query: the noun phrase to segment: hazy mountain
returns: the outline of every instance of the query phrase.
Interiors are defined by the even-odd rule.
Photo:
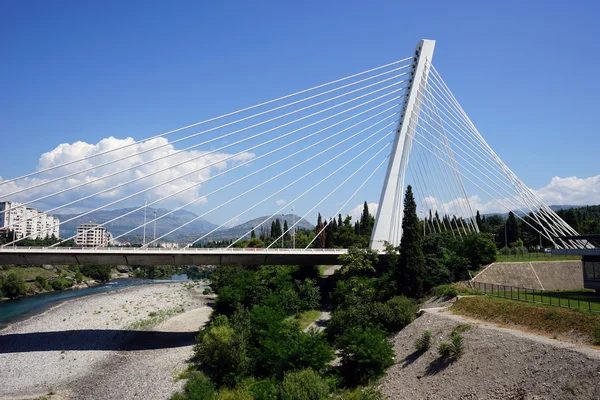
[[[62,222],[74,218],[72,221],[64,223],[61,227],[60,233],[62,237],[66,238],[74,235],[79,224],[92,222],[97,223],[104,223],[136,209],[137,208],[126,208],[114,210],[104,210],[96,211],[82,217],[77,214],[59,214],[55,215]],[[197,217],[193,212],[178,210],[156,221],[156,235],[158,237],[168,232]],[[115,237],[139,226],[144,223],[144,208],[115,221],[105,225],[110,233]],[[167,240],[175,240],[184,236],[188,235],[208,232],[217,226],[202,218],[199,218],[165,238]],[[143,228],[140,228],[130,233],[118,240],[125,241],[140,242],[143,235]],[[146,220],[149,221],[153,220],[155,210],[157,218],[170,211],[164,208],[156,209],[149,207],[146,210]],[[154,231],[154,224],[150,223],[146,225],[146,237],[149,238],[153,237]],[[140,240],[133,240],[139,236]]]
[[[315,226],[306,220],[292,214],[288,214],[283,216],[273,217],[264,216],[250,220],[246,222],[230,228],[217,231],[211,234],[201,241],[206,242],[215,240],[236,239],[249,232],[254,226],[256,235],[258,238],[260,236],[261,228],[262,227],[268,235],[273,220],[279,219],[282,226],[285,219],[290,227],[296,222],[301,221],[295,226],[299,229],[307,229],[314,230]],[[260,226],[259,225],[268,218],[269,219]],[[191,240],[197,239],[197,237]]]
[[[551,206],[547,206],[554,211],[557,211],[562,209],[566,210],[568,209],[585,207],[587,206],[573,205],[549,205]],[[508,216],[508,212],[504,212],[506,213],[493,213],[483,214],[484,216],[499,215],[503,217],[503,218],[507,218]],[[529,213],[530,212],[525,213],[514,209],[513,213],[518,216],[523,216]]]

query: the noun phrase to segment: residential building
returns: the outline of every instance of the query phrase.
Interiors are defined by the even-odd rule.
[[[105,227],[95,223],[88,223],[80,224],[77,228],[77,233],[75,239],[75,243],[77,246],[88,247],[107,247],[112,240],[112,236]]]
[[[15,233],[15,237],[19,239],[25,237],[32,239],[40,239],[54,235],[57,239],[59,236],[59,219],[18,202],[0,202],[0,228],[4,228]]]

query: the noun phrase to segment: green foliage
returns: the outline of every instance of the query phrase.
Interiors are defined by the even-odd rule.
[[[405,193],[402,226],[402,238],[400,243],[398,264],[395,267],[395,274],[397,286],[403,294],[412,297],[419,298],[423,296],[425,288],[425,281],[426,275],[425,260],[422,247],[422,232],[420,222],[417,216],[416,209],[416,203],[412,192],[412,188],[409,184]]]
[[[250,393],[246,387],[242,386],[238,386],[234,389],[224,388],[221,389],[218,396],[218,400],[254,400],[254,396]]]
[[[211,289],[207,287],[207,288],[204,289],[202,293],[204,294],[202,295],[208,295],[212,294],[212,290]]]
[[[339,398],[342,400],[386,400],[386,396],[378,389],[374,387],[370,386],[369,387],[361,388],[360,387],[342,394]]]
[[[451,335],[451,339],[450,343],[444,342],[440,343],[438,349],[438,353],[441,359],[447,360],[448,359],[457,360],[461,358],[464,353],[464,340],[462,336],[457,332],[453,332]]]
[[[253,396],[255,400],[278,400],[280,390],[278,384],[274,380],[269,378],[265,379],[257,380],[250,378],[243,383],[246,388]]]
[[[110,280],[111,274],[111,266],[105,265],[84,265],[79,268],[82,274],[100,282],[106,282]]]
[[[317,373],[311,369],[304,369],[300,371],[288,372],[284,377],[281,387],[281,400],[321,400],[326,399],[329,395],[330,389],[327,381]]]
[[[477,268],[483,265],[490,264],[496,260],[497,250],[496,246],[492,240],[491,235],[487,234],[482,234],[474,233],[462,238],[458,243],[456,251],[457,255],[468,260],[471,267],[473,268]]]
[[[227,322],[218,319],[213,322],[209,328],[202,331],[198,338],[198,343],[195,347],[195,357],[200,363],[204,371],[219,385],[225,384],[230,385],[234,384],[237,379],[247,374],[249,366],[249,360],[246,350],[247,343],[244,337],[236,332],[231,328]]]
[[[337,308],[331,315],[327,330],[329,337],[334,338],[353,328],[360,327],[378,327],[389,333],[397,332],[413,321],[417,308],[417,303],[413,300],[402,296],[398,296],[391,299],[384,303],[380,302],[358,303],[345,308]]]
[[[3,281],[2,285],[2,289],[3,295],[10,298],[14,298],[22,296],[27,293],[27,286],[23,278],[18,275],[14,272],[10,272]]]
[[[58,277],[53,280],[52,280],[50,284],[53,290],[63,290],[69,288],[73,285],[73,281],[70,280],[63,277]]]
[[[357,327],[344,332],[338,339],[338,347],[340,350],[342,368],[347,378],[351,382],[366,384],[383,376],[387,368],[394,364],[394,352],[392,344],[388,342],[385,332],[378,328],[369,327],[365,328]]]
[[[433,295],[439,297],[454,297],[458,295],[458,290],[455,286],[451,285],[441,285],[434,287],[432,291]]]
[[[415,346],[416,350],[422,353],[426,352],[430,347],[431,346],[432,332],[429,330],[425,330],[421,336],[415,341]]]
[[[306,279],[302,282],[297,282],[298,289],[298,293],[300,298],[300,311],[305,311],[317,309],[320,307],[321,299],[321,294],[319,288],[316,284],[314,280]]]
[[[48,281],[44,277],[40,276],[36,276],[35,281],[36,285],[42,290],[46,290],[47,291],[52,290],[52,288]]]
[[[207,377],[202,373],[197,371],[189,372],[189,377],[184,389],[184,392],[188,400],[217,400],[217,392],[215,387],[208,377]]]
[[[375,266],[378,262],[378,257],[377,252],[369,249],[360,249],[354,246],[348,248],[348,253],[339,256],[338,260],[341,266],[340,273],[343,277],[372,275],[375,271]]]

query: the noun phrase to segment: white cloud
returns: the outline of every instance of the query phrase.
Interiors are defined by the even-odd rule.
[[[282,199],[278,199],[280,200],[276,200],[275,203],[277,206],[281,206],[287,203],[286,202],[286,201]]]
[[[535,191],[535,192],[547,205],[593,205],[600,204],[600,175],[586,178],[570,177],[563,178],[559,177],[553,177],[549,184]]]
[[[355,222],[360,219],[361,216],[363,211],[364,205],[364,203],[358,205],[352,209],[346,214],[352,216],[352,221]],[[369,213],[374,216],[376,216],[378,205],[377,203],[369,203],[367,204],[369,211]]]
[[[47,209],[102,191],[106,192],[60,211],[74,211],[78,209],[96,207],[117,200],[145,189],[151,189],[128,202],[118,203],[113,207],[119,207],[143,204],[144,200],[153,201],[177,192],[205,180],[229,167],[254,158],[254,154],[246,152],[230,158],[233,154],[195,150],[182,151],[176,154],[177,150],[166,138],[157,138],[141,143],[134,144],[133,138],[119,139],[109,136],[95,144],[91,144],[81,141],[70,144],[61,144],[54,149],[40,156],[38,170],[48,168],[90,156],[113,149],[118,150],[29,178],[7,184],[2,187],[2,193],[6,194],[69,174],[91,168],[93,170],[65,179],[59,180],[17,195],[17,201],[27,201],[73,187],[119,171],[124,172],[44,200],[42,204]],[[171,206],[184,204],[202,196],[201,184],[169,198]],[[118,187],[120,184],[164,169],[166,169],[144,179]],[[181,179],[174,180],[174,178],[190,173]],[[205,197],[195,204],[207,202]],[[152,160],[158,160],[146,165],[141,164]],[[132,156],[124,160],[118,160],[128,155]],[[139,154],[145,150],[152,150],[145,153]],[[153,151],[158,146],[164,146]],[[168,155],[165,159],[158,159]]]

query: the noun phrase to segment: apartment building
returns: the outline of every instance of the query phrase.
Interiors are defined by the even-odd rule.
[[[60,222],[58,218],[54,217],[18,202],[0,202],[0,229],[6,229],[10,231],[14,231],[16,238],[21,238],[26,237],[32,239],[40,239],[53,235],[58,238],[60,233],[59,228]]]
[[[94,223],[87,223],[81,224],[77,227],[77,231],[75,239],[75,243],[77,246],[88,247],[107,247],[111,241],[111,235],[104,226]]]

